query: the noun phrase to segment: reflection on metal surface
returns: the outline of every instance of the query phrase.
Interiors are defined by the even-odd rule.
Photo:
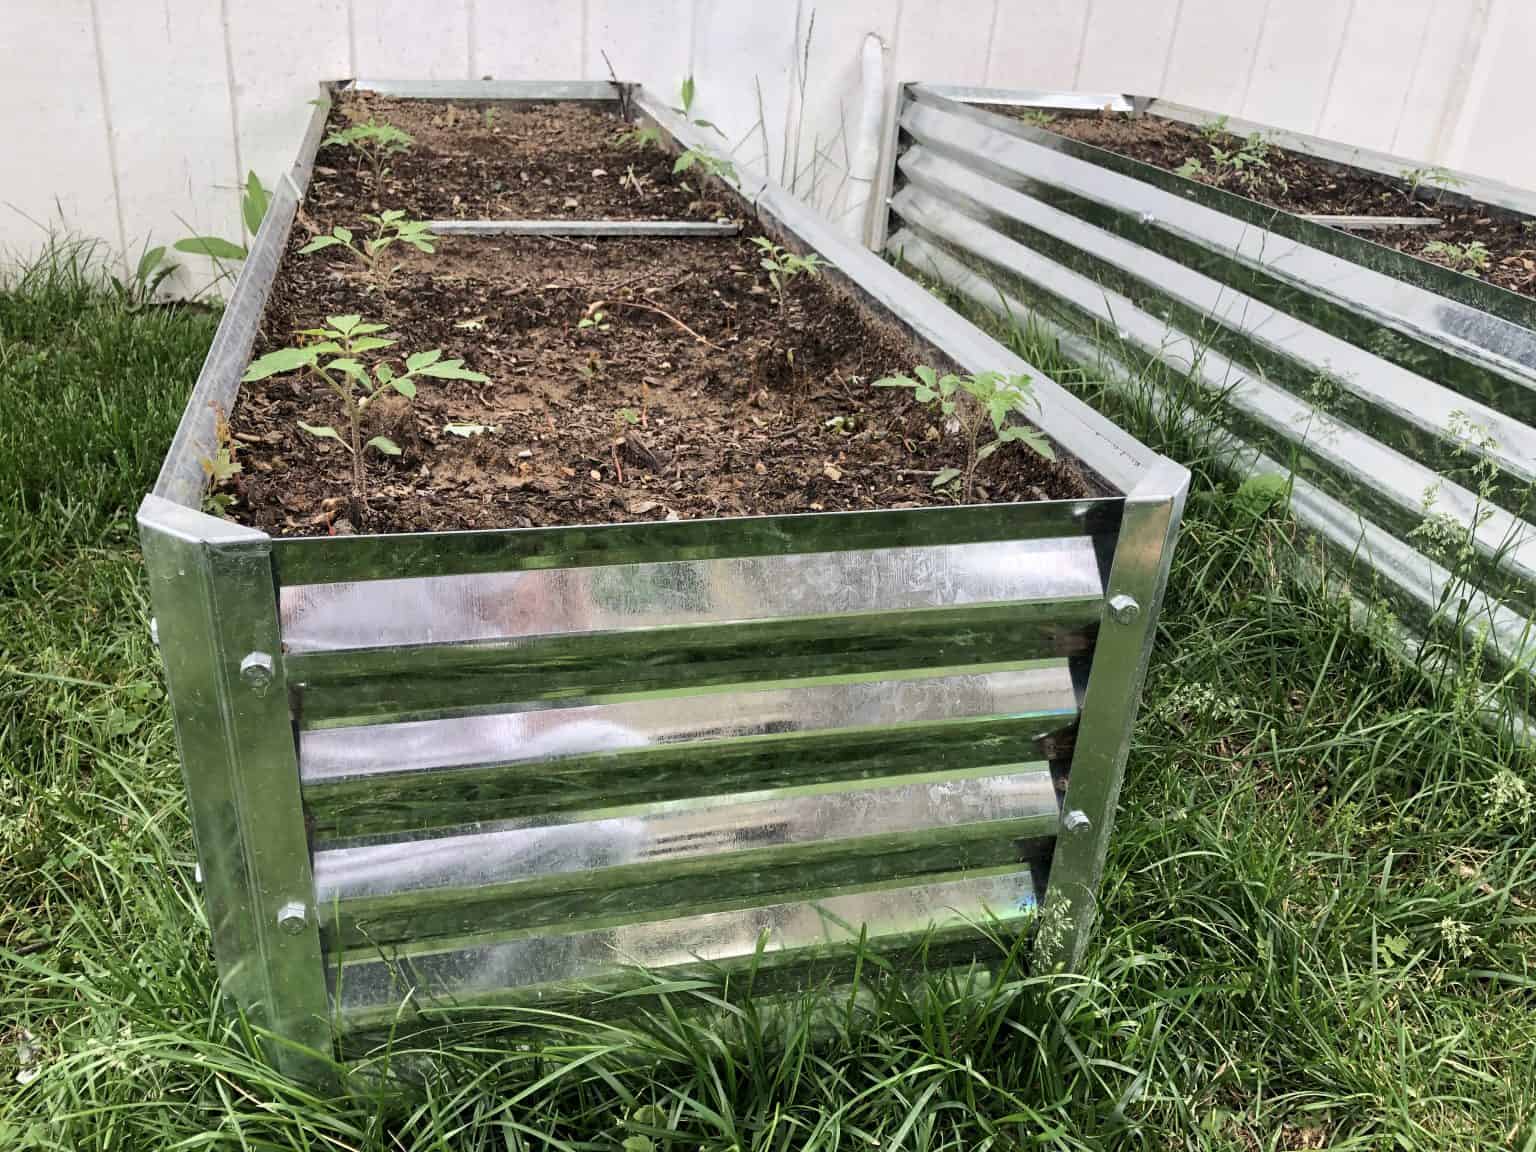
[[[653,805],[622,815],[557,823],[550,819],[511,821],[496,829],[433,838],[325,848],[315,853],[313,868],[317,899],[322,907],[340,901],[432,889],[465,889],[513,883],[571,871],[626,867],[707,854],[717,856],[721,872],[730,869],[729,853],[751,849],[937,829],[973,823],[1034,818],[1040,822],[1034,834],[1049,833],[1057,816],[1055,795],[1049,771],[1041,766],[1009,774],[929,776],[881,787],[817,785],[771,793],[705,797]]]
[[[554,1002],[601,1012],[587,989],[633,985],[635,963],[677,972],[707,961],[754,968],[753,991],[787,990],[852,961],[862,931],[875,952],[921,945],[929,963],[964,962],[992,948],[970,922],[994,914],[1007,934],[1029,924],[1056,828],[1058,780],[1072,756],[1083,684],[1098,703],[1088,774],[1117,771],[1114,746],[1135,713],[1136,689],[1093,688],[1107,570],[1135,589],[1149,632],[1158,606],[1139,591],[1167,565],[1167,546],[1119,545],[1125,492],[1176,520],[1184,475],[780,190],[767,185],[733,206],[793,247],[827,257],[836,280],[960,366],[1031,374],[1042,403],[1037,424],[1104,497],[1025,504],[276,541],[198,512],[211,397],[230,407],[294,209],[280,198],[302,196],[325,120],[321,107],[258,239],[162,475],[175,484],[143,505],[141,520],[222,982],[241,1010],[271,1029],[284,1066],[311,1074],[295,1043],[323,1051],[337,1031],[389,1022],[399,1004]],[[461,99],[614,99],[611,84],[374,84],[397,95]],[[629,104],[680,148],[711,143],[642,89]],[[1112,812],[1093,824],[1091,840],[1108,838]]]
[[[1226,317],[1239,334],[1261,333],[1271,347],[1304,363],[1317,375],[1343,366],[1339,360],[1310,359],[1297,325],[1254,302],[1229,308],[1212,281],[1209,308],[1185,328],[1151,313],[1106,286],[1042,256],[925,191],[909,186],[893,202],[919,240],[900,232],[894,241],[910,264],[937,272],[931,245],[938,245],[992,279],[1074,319],[1116,327],[1121,341],[1184,372],[1229,410],[1232,421],[1275,457],[1292,460],[1327,489],[1406,534],[1420,528],[1430,499],[1436,515],[1466,534],[1481,558],[1482,578],[1502,594],[1536,610],[1536,531],[1514,514],[1384,443],[1397,426],[1381,421],[1371,425],[1372,401],[1419,425],[1422,435],[1409,440],[1419,455],[1451,468],[1486,454],[1494,464],[1507,464],[1516,482],[1487,486],[1488,493],[1519,509],[1529,501],[1529,486],[1518,477],[1536,466],[1536,434],[1392,366],[1381,364],[1363,375],[1371,387],[1358,390],[1358,404],[1347,403],[1352,377],[1341,375],[1328,403],[1333,412],[1361,417],[1379,440],[1305,399],[1294,396],[1199,341],[1211,334],[1204,320]],[[1178,291],[1181,270],[1162,257],[1141,252],[1138,270],[1151,308]],[[1447,431],[1459,421],[1478,427],[1497,421],[1497,428],[1486,429],[1489,442],[1509,434],[1513,447],[1469,445]],[[1029,198],[999,189],[987,201],[999,213]],[[1069,219],[1057,232],[1069,244],[1090,226]],[[1347,346],[1350,353],[1369,360],[1368,354]]]
[[[939,96],[923,84],[908,87],[910,102],[902,118],[903,127],[912,132],[912,125],[939,111],[944,117],[936,138],[970,124],[995,131],[988,143],[1005,147],[1008,140],[1026,142],[1062,157],[1086,162],[1104,177],[1124,176],[1140,187],[1138,194],[1152,200],[1160,190],[1189,205],[1213,209],[1235,222],[1268,234],[1271,244],[1288,238],[1318,252],[1341,257],[1356,270],[1375,270],[1409,287],[1428,289],[1446,302],[1454,301],[1510,323],[1505,328],[1512,336],[1518,327],[1536,328],[1536,300],[1339,230],[1316,224],[1227,190],[1202,183],[1020,121]],[[1104,186],[1118,187],[1111,178]]]
[[[405,723],[307,731],[301,735],[300,762],[305,785],[334,779],[491,764],[516,764],[657,746],[848,728],[874,728],[986,717],[1044,716],[1064,725],[1076,714],[1075,692],[1067,664],[1063,660],[1038,667],[979,675],[877,679],[803,687],[781,687]]]
[[[330,967],[333,998],[344,1028],[385,1024],[407,1003],[411,1010],[484,1004],[555,1002],[562,986],[584,1001],[593,994],[646,984],[641,968],[664,978],[685,971],[709,972],[717,965],[755,963],[758,956],[774,961],[852,953],[863,929],[871,952],[911,946],[930,933],[957,929],[974,939],[974,925],[992,920],[1022,924],[1031,916],[1038,900],[1034,876],[1028,869],[1001,875],[840,895],[818,900],[622,925],[596,931],[474,942],[435,951],[398,949],[360,950]]]
[[[1535,313],[1531,301],[1234,196],[950,99],[952,92],[918,84],[908,89],[892,210],[900,222],[887,250],[980,306],[1013,317],[1030,313],[1114,381],[1195,427],[1233,468],[1292,475],[1292,512],[1342,570],[1390,599],[1402,621],[1417,632],[1449,630],[1488,652],[1490,676],[1517,670],[1526,684],[1534,647],[1528,621],[1536,611],[1536,499],[1536,332],[1510,318]],[[1139,368],[1150,360],[1164,363],[1199,386],[1189,412],[1180,412]]]
[[[1101,585],[1093,541],[1082,537],[954,546],[516,572],[416,580],[379,580],[366,583],[310,585],[282,589],[284,644],[293,653],[504,639],[868,611],[890,611],[1007,601],[1059,599],[1099,595]]]

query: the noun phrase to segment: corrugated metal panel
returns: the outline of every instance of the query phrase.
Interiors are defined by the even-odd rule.
[[[1536,529],[1530,522],[1536,445],[1536,304],[1499,288],[949,98],[947,91],[914,84],[901,118],[903,133],[888,252],[947,283],[985,309],[1031,312],[1109,343],[1111,359],[1166,362],[1193,380],[1210,435],[1239,471],[1295,472],[1297,519],[1330,547],[1343,567],[1376,580],[1420,633],[1441,623],[1462,626],[1494,655],[1494,670],[1528,669],[1533,649],[1527,621],[1536,611]],[[1316,154],[1329,154],[1326,141],[1299,141]],[[1078,352],[1093,361],[1103,355],[1079,341]]]

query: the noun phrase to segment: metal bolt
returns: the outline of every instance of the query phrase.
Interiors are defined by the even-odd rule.
[[[303,931],[307,922],[307,910],[304,904],[296,901],[292,901],[284,904],[279,910],[277,918],[278,924],[282,931],[290,935],[297,935]]]
[[[1088,830],[1091,826],[1091,818],[1081,810],[1071,810],[1063,818],[1063,826],[1066,832],[1075,833]]]
[[[200,886],[203,882],[203,874],[199,863],[194,863],[194,882]]]
[[[159,645],[159,638],[157,618],[151,617],[149,624],[149,629],[152,642],[157,648]]]
[[[1149,212],[1143,212],[1140,217],[1140,221],[1143,225],[1150,226],[1156,224],[1156,216]]]
[[[244,657],[240,665],[240,674],[245,683],[259,696],[264,696],[274,677],[274,666],[272,656],[266,652],[254,651]]]
[[[1124,625],[1132,623],[1139,617],[1140,609],[1139,604],[1135,598],[1126,594],[1117,594],[1111,598],[1108,604],[1110,614],[1117,623]]]

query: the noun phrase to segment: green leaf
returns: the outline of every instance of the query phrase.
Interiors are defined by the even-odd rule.
[[[685,114],[690,110],[695,96],[696,90],[693,76],[689,75],[682,83],[681,92],[682,107]]]
[[[134,277],[141,282],[147,282],[163,259],[165,252],[165,246],[158,246],[144,251],[139,260]]]
[[[354,337],[350,343],[351,351],[355,353],[363,353],[393,346],[397,341],[373,336],[363,336],[358,338],[355,334],[358,329],[354,329]]]
[[[351,357],[341,357],[330,361],[323,366],[326,370],[334,370],[345,374],[355,379],[366,380],[367,374],[365,369],[361,362]]]
[[[432,364],[420,370],[417,374],[429,377],[442,379],[461,380],[482,383],[489,383],[489,376],[464,368],[462,359],[453,359]]]
[[[1000,438],[989,443],[980,448],[977,453],[977,461],[980,462],[990,457],[1005,442]]]
[[[401,377],[386,381],[400,394],[408,398],[414,398],[417,393],[416,385],[407,377]]]
[[[332,235],[323,235],[315,238],[299,249],[299,254],[308,254],[334,246],[344,245],[344,241]]]
[[[344,336],[351,336],[361,322],[361,316],[357,314],[330,315],[326,319],[326,323],[333,329]]]
[[[395,442],[387,437],[381,436],[375,436],[366,442],[365,447],[372,447],[384,454],[392,456],[401,456],[401,450]]]
[[[916,386],[914,381],[909,377],[897,375],[880,379],[874,382],[874,387],[900,387],[913,388]]]
[[[297,421],[299,427],[312,436],[324,439],[333,439],[344,443],[336,430],[330,426],[317,426],[308,424],[303,421]]]
[[[387,363],[381,362],[374,367],[374,373],[377,378],[384,383],[388,383],[394,379],[395,374],[393,368]]]
[[[353,232],[349,229],[343,226],[338,226],[333,229],[333,236],[338,240],[346,244],[350,244],[353,239]]]
[[[254,236],[258,231],[267,211],[271,198],[253,169],[248,174],[245,192],[242,198],[242,214],[247,231]]]
[[[937,488],[942,487],[954,481],[961,475],[960,470],[952,467],[942,469],[937,473],[932,482],[932,487]]]
[[[931,387],[936,387],[938,379],[936,371],[932,367],[925,365],[917,365],[915,369],[916,376],[924,383]]]
[[[673,170],[674,175],[679,174],[688,170],[694,166],[698,159],[698,154],[690,150],[680,155],[675,162]]]
[[[420,251],[431,254],[435,252],[434,246],[431,242],[421,239],[411,239],[407,242]]]
[[[938,394],[926,385],[922,384],[914,385],[914,396],[917,401],[925,404],[930,403],[937,398]]]
[[[409,372],[418,372],[437,362],[442,356],[441,350],[435,349],[413,353],[407,357],[406,365]]]
[[[193,236],[176,241],[173,246],[178,251],[190,254],[200,255],[217,260],[244,260],[248,254],[247,249],[243,246],[216,236]]]
[[[253,382],[313,365],[317,360],[319,353],[315,346],[300,348],[284,348],[266,354],[251,363],[242,377],[242,381]]]

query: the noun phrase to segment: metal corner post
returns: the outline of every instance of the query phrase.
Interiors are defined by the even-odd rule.
[[[1121,528],[1105,590],[1104,609],[1084,700],[1035,947],[1036,962],[1041,970],[1075,969],[1081,960],[1098,912],[1098,894],[1131,738],[1189,482],[1187,469],[1164,459],[1146,473],[1127,498]]]
[[[270,538],[151,495],[140,509],[139,524],[204,886],[204,900],[223,991],[266,1036],[271,1059],[281,1070],[314,1083],[331,1073],[332,1031],[281,643]]]

